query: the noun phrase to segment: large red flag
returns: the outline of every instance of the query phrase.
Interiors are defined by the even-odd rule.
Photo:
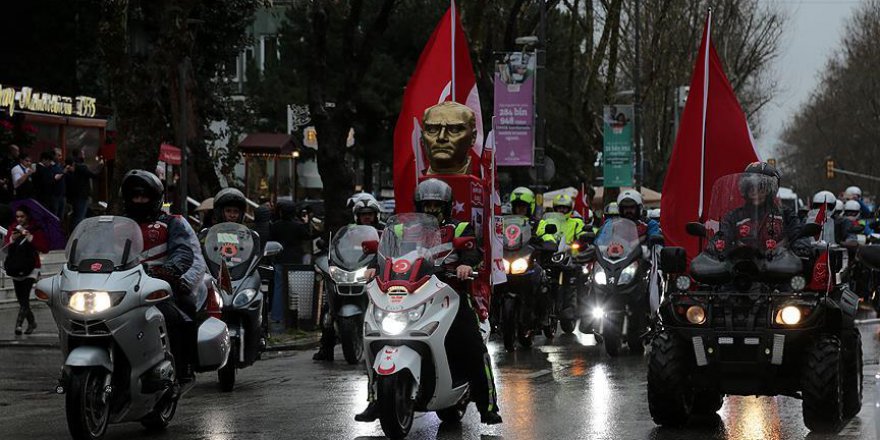
[[[441,102],[453,100],[466,105],[475,111],[478,135],[474,153],[478,161],[482,154],[483,131],[480,105],[473,66],[470,58],[468,43],[453,1],[450,8],[439,22],[424,49],[405,90],[401,109],[394,133],[394,182],[396,212],[411,212],[413,208],[413,197],[418,176],[422,175],[427,165],[423,148],[420,142],[421,132],[420,122],[426,109]]]
[[[754,142],[744,113],[723,71],[721,62],[710,40],[711,32],[711,10],[706,21],[701,44],[693,72],[688,99],[683,112],[672,155],[668,167],[663,187],[661,203],[661,223],[667,245],[685,247],[689,259],[699,254],[699,240],[685,233],[685,225],[690,222],[703,220],[711,199],[712,186],[720,176],[742,172],[748,164],[758,160]]]
[[[588,195],[585,188],[585,184],[582,182],[576,198],[575,200],[574,211],[581,215],[585,222],[591,221],[591,214],[590,205],[588,201]]]

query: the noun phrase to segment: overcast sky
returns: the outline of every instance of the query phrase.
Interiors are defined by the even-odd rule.
[[[788,21],[781,44],[779,57],[774,67],[776,77],[780,85],[780,89],[774,100],[764,108],[761,118],[763,122],[763,135],[757,139],[759,150],[764,158],[773,157],[776,145],[785,125],[807,100],[816,85],[827,60],[840,46],[846,22],[860,4],[862,0],[761,0],[778,4],[788,15]]]

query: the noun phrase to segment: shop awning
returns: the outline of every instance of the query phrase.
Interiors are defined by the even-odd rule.
[[[248,135],[239,143],[238,148],[241,153],[245,155],[288,155],[292,153],[296,147],[292,136],[287,134],[267,133],[253,133]]]
[[[164,143],[160,145],[160,149],[159,160],[167,164],[172,165],[180,165],[182,162],[182,157],[181,150],[175,146],[168,144]]]

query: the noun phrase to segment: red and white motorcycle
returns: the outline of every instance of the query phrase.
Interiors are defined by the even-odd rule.
[[[452,250],[472,248],[475,244],[473,238],[458,238],[442,244],[442,232],[435,217],[424,214],[409,213],[390,217],[380,243],[364,243],[365,252],[378,251],[378,275],[367,287],[370,301],[364,325],[365,348],[380,410],[380,420],[384,433],[391,438],[401,438],[407,435],[411,427],[415,411],[435,411],[442,421],[460,421],[469,403],[467,378],[452,376],[444,342],[459,307],[460,296],[446,281],[443,265],[456,257]]]

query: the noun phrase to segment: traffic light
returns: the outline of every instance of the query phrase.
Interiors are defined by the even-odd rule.
[[[826,178],[829,179],[833,179],[834,177],[834,161],[831,159],[827,159],[826,162]]]
[[[767,163],[772,166],[775,167],[776,167],[777,163],[775,158],[769,158],[768,160],[767,158]]]

